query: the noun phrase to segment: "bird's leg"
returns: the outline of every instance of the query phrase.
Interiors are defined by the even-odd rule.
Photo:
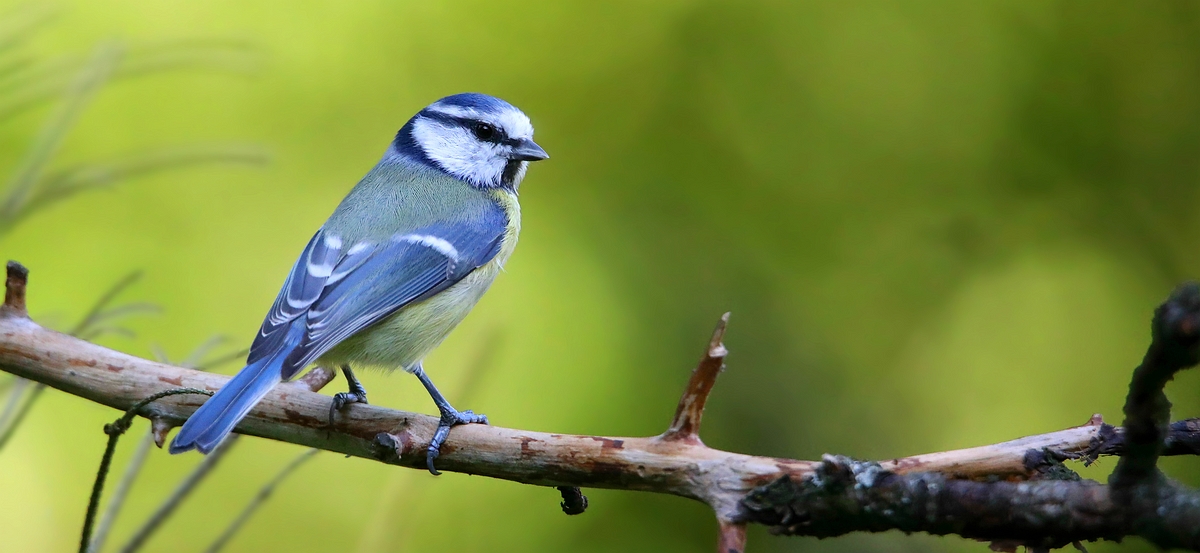
[[[434,476],[441,473],[435,469],[434,463],[440,452],[440,448],[447,438],[451,428],[457,425],[475,423],[488,424],[487,416],[480,414],[478,415],[469,410],[460,412],[453,408],[424,372],[419,362],[412,371],[422,383],[440,411],[440,418],[439,425],[432,439],[427,452],[427,468]]]
[[[365,389],[356,377],[348,364],[342,364],[341,369],[348,382],[348,392],[340,392],[334,395],[330,409],[329,418],[329,425],[333,427],[336,412],[341,410],[346,406],[353,403],[357,403],[368,404],[367,395]]]

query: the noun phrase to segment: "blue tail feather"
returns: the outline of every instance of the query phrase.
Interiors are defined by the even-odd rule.
[[[173,454],[195,449],[207,454],[217,446],[267,393],[282,380],[281,369],[285,355],[276,354],[246,366],[224,385],[187,420],[171,443],[168,450]]]

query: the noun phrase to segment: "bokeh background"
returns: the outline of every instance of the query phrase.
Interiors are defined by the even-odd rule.
[[[35,319],[66,329],[120,277],[139,268],[145,276],[120,299],[156,303],[163,312],[124,320],[135,336],[108,335],[99,341],[132,354],[180,359],[213,336],[227,336],[226,352],[247,346],[299,249],[412,113],[447,93],[482,90],[524,108],[553,159],[533,167],[520,191],[525,221],[519,249],[489,295],[426,365],[455,404],[486,413],[500,425],[559,432],[649,436],[662,430],[719,314],[732,310],[729,363],[706,413],[703,437],[710,445],[754,454],[812,458],[829,451],[873,459],[978,445],[1081,424],[1094,412],[1117,423],[1130,372],[1147,344],[1150,312],[1176,283],[1200,273],[1200,6],[1191,1],[724,1],[498,2],[76,1],[47,6],[3,1],[3,22],[46,12],[52,18],[0,50],[10,100],[38,78],[22,71],[46,62],[69,68],[116,48],[118,69],[82,108],[47,170],[177,148],[229,148],[270,153],[270,163],[204,163],[122,180],[34,212],[0,237],[3,255],[31,267],[30,303]],[[708,551],[715,542],[715,523],[700,503],[639,493],[588,490],[592,507],[581,517],[562,516],[556,491],[454,474],[439,477],[324,453],[294,473],[227,551]],[[73,551],[112,410],[50,390],[0,455],[0,550]],[[300,447],[245,439],[147,546],[152,551],[199,551]],[[984,543],[894,533],[823,540],[775,538],[753,529],[751,551],[986,551]],[[119,545],[201,457],[153,451],[109,544]],[[45,96],[0,121],[0,168],[15,176],[70,91]],[[372,403],[429,412],[434,408],[414,378],[366,373]],[[1200,374],[1185,374],[1169,387],[1178,418],[1200,415]],[[1164,463],[1173,476],[1200,485],[1200,465],[1187,458]],[[1142,541],[1088,546],[1094,551],[1147,551]],[[162,52],[181,52],[192,61],[146,62]],[[1102,479],[1115,463],[1109,459],[1085,474]],[[117,459],[118,469],[137,440],[126,438]]]

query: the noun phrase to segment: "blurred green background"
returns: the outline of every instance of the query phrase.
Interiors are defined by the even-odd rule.
[[[129,319],[135,337],[106,336],[101,343],[144,357],[158,347],[177,360],[213,335],[230,336],[229,350],[247,346],[299,249],[412,113],[445,94],[475,90],[503,97],[528,112],[552,160],[534,166],[521,189],[525,228],[517,252],[487,298],[427,363],[428,371],[458,406],[486,413],[499,425],[558,432],[645,436],[661,432],[719,314],[732,310],[729,363],[706,413],[703,436],[708,445],[756,454],[814,459],[826,452],[881,458],[978,445],[1081,424],[1095,411],[1118,423],[1127,381],[1147,342],[1150,312],[1178,281],[1200,275],[1200,185],[1200,6],[1192,1],[891,1],[428,2],[142,1],[64,2],[19,52],[37,59],[84,58],[98,45],[115,40],[143,54],[177,41],[224,41],[245,51],[230,67],[198,66],[112,80],[90,102],[52,162],[55,168],[186,144],[247,144],[272,153],[266,166],[215,164],[156,174],[68,200],[33,215],[2,238],[3,254],[32,268],[29,303],[35,318],[65,329],[120,276],[141,268],[146,276],[121,298],[158,303],[161,315]],[[717,530],[707,507],[678,498],[588,489],[592,507],[582,517],[563,516],[556,491],[454,474],[441,477],[323,453],[293,475],[232,543],[228,551],[709,551]],[[117,412],[49,390],[0,457],[0,550],[73,551],[104,438],[101,429]],[[243,441],[148,546],[149,551],[199,551],[299,448],[255,439]],[[825,540],[775,538],[755,528],[750,551],[986,551],[984,543],[892,533]],[[201,457],[154,451],[109,542],[118,546]],[[49,101],[0,125],[0,167],[14,171],[57,104]],[[414,378],[365,374],[372,403],[427,412],[434,408]],[[1200,415],[1200,374],[1185,374],[1169,387],[1177,418]],[[1200,466],[1187,458],[1163,463],[1173,476],[1200,485]],[[1147,551],[1144,541],[1089,546],[1092,551]],[[1115,463],[1109,459],[1085,474],[1102,479]],[[137,440],[126,438],[117,457],[117,471]],[[3,13],[41,8],[6,0]]]

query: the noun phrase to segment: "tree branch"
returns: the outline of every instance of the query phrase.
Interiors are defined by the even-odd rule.
[[[1193,436],[1171,435],[1196,429],[1195,420],[1169,425],[1170,404],[1162,390],[1175,373],[1200,362],[1200,287],[1189,284],[1179,287],[1157,311],[1152,324],[1152,342],[1142,364],[1134,372],[1125,409],[1126,417],[1123,434],[1098,424],[1097,440],[1083,455],[1119,448],[1123,455],[1110,479],[1110,486],[1083,480],[1068,471],[1040,471],[1041,480],[1030,482],[982,482],[948,478],[944,474],[925,472],[899,475],[878,463],[857,461],[839,456],[827,456],[813,474],[799,479],[789,475],[752,491],[743,503],[750,521],[770,525],[776,533],[825,537],[856,531],[899,530],[991,540],[1041,549],[1062,547],[1076,542],[1142,536],[1160,547],[1200,550],[1200,494],[1168,480],[1155,466],[1170,441],[1183,451],[1195,444]],[[1055,463],[1061,452],[1050,451],[1027,457],[1035,463]]]
[[[1123,454],[1126,448],[1140,448],[1134,467],[1146,466],[1146,441],[1160,444],[1148,464],[1152,469],[1159,454],[1195,454],[1200,440],[1200,424],[1192,420],[1165,427],[1167,411],[1156,407],[1152,434],[1123,432],[1094,418],[1083,426],[983,447],[893,459],[879,463],[859,462],[836,456],[810,461],[746,455],[707,448],[699,439],[700,414],[726,357],[722,340],[728,317],[722,317],[701,363],[691,377],[670,427],[659,437],[609,437],[545,433],[480,425],[457,426],[443,447],[438,468],[543,486],[611,488],[671,494],[703,501],[713,509],[720,524],[720,550],[725,553],[744,550],[746,523],[767,524],[778,533],[829,536],[855,531],[905,530],[965,536],[1040,546],[1141,535],[1160,543],[1153,532],[1200,526],[1200,508],[1182,505],[1190,492],[1174,487],[1155,498],[1176,513],[1158,518],[1156,527],[1128,522],[1141,520],[1113,498],[1117,488],[1090,482],[1045,479],[1066,459],[1092,460],[1097,455]],[[229,378],[125,355],[36,325],[24,313],[24,268],[10,263],[6,303],[0,310],[0,370],[121,410],[157,392],[183,387],[217,390]],[[437,417],[355,403],[329,428],[327,418],[330,398],[311,391],[334,375],[317,367],[301,381],[277,386],[238,427],[237,432],[423,470],[426,448],[438,422]],[[204,401],[197,396],[175,396],[150,404],[141,413],[152,420],[158,442]],[[1187,303],[1184,317],[1168,318],[1168,337],[1184,336],[1194,348],[1199,310]],[[1174,544],[1200,550],[1199,538],[1180,535]],[[1151,384],[1166,383],[1158,370],[1138,370],[1153,375]],[[1143,481],[1142,472],[1134,474],[1132,487]],[[1156,329],[1153,350],[1164,339]],[[1164,305],[1177,306],[1181,301],[1175,296]]]

